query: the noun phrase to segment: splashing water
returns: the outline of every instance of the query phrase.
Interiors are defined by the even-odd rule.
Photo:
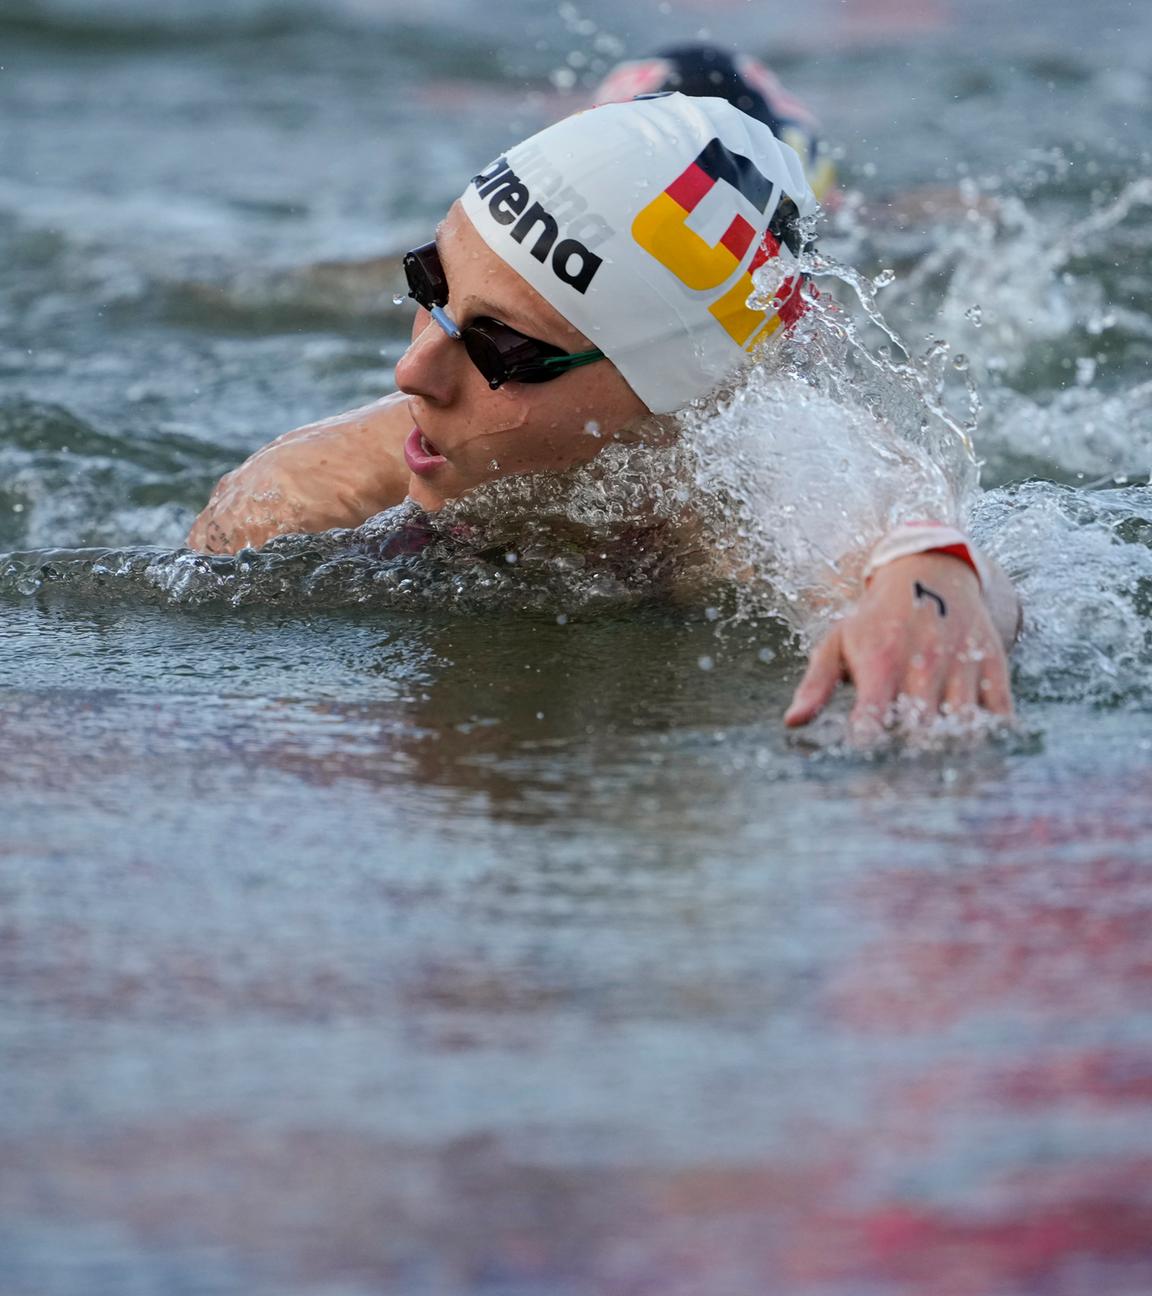
[[[940,316],[953,325],[962,297],[954,285],[973,266],[1001,266],[1001,280],[1018,277],[1004,293],[1016,316],[988,291],[981,294],[995,309],[968,317],[967,351],[953,356],[949,345],[933,335],[921,356],[914,356],[876,303],[876,289],[892,282],[886,275],[870,280],[851,267],[810,252],[802,266],[822,287],[810,311],[770,364],[759,365],[740,389],[690,420],[696,483],[719,504],[719,542],[751,574],[766,607],[811,641],[859,583],[858,559],[893,523],[920,515],[964,525],[1013,578],[1025,606],[1025,631],[1015,658],[1016,683],[1023,696],[1137,704],[1152,696],[1150,509],[1152,496],[1146,486],[1099,490],[1147,478],[1152,452],[1149,383],[1107,395],[1088,378],[1044,404],[995,382],[989,404],[991,441],[1000,461],[1052,475],[1054,464],[1087,485],[1077,489],[1042,480],[980,493],[973,441],[984,405],[975,376],[988,383],[1010,342],[1018,361],[1035,342],[1062,336],[1072,318],[1065,310],[1075,285],[1055,276],[1090,238],[1117,227],[1152,196],[1152,186],[1143,181],[1128,185],[1118,198],[1069,230],[1053,231],[1015,204],[999,232],[987,227],[983,253],[971,252],[968,233],[947,245],[954,270],[932,329],[941,331]],[[911,273],[918,292],[939,270],[939,257],[930,253]],[[1090,292],[1078,294],[1077,309],[1085,329],[1103,308]],[[770,301],[780,286],[780,271],[760,277],[760,300]],[[1048,290],[1041,321],[1026,313],[1041,284]],[[827,283],[845,287],[853,309],[829,299]],[[1129,323],[1130,332],[1143,337],[1149,322],[1142,316]]]
[[[1152,696],[1152,493],[1146,487],[1085,491],[1051,483],[1033,481],[988,492],[978,501],[970,521],[974,538],[1004,567],[1020,594],[1026,625],[1013,658],[1017,685],[1027,698],[1083,700],[1100,705],[1147,702]]]
[[[609,445],[589,468],[542,478],[510,478],[488,484],[431,516],[410,501],[381,513],[359,528],[276,538],[260,549],[224,556],[143,547],[13,552],[0,558],[0,592],[25,596],[59,594],[191,607],[273,605],[303,608],[358,606],[419,609],[451,608],[468,614],[498,609],[590,612],[629,605],[666,589],[679,555],[665,540],[666,524],[687,497],[681,488],[664,488],[675,476],[675,450],[653,451],[640,446]]]
[[[1149,496],[1146,488],[1095,489],[1145,478],[1152,460],[1150,384],[1103,394],[1095,368],[1076,367],[1077,383],[1046,402],[1007,387],[1007,377],[1035,344],[1104,326],[1132,337],[1152,333],[1147,317],[1106,307],[1101,293],[1080,293],[1063,277],[1086,242],[1116,228],[1151,198],[1152,186],[1138,181],[1080,223],[1055,231],[1012,199],[1001,199],[995,217],[980,208],[962,231],[946,231],[911,268],[868,275],[811,249],[801,259],[812,307],[799,324],[737,387],[680,415],[674,444],[607,445],[591,464],[567,474],[491,482],[431,519],[406,504],[353,531],[280,538],[261,550],[224,558],[156,548],[34,549],[71,532],[80,543],[123,537],[181,534],[223,453],[176,441],[165,451],[98,433],[65,413],[7,406],[3,450],[10,459],[4,539],[16,550],[0,562],[0,592],[13,596],[65,594],[181,605],[247,605],[537,609],[567,617],[675,593],[737,616],[776,616],[809,643],[853,596],[863,555],[895,523],[919,515],[968,526],[1018,583],[1027,608],[1027,629],[1016,658],[1018,682],[1026,694],[1114,702],[1149,695]],[[1091,481],[1079,488],[1041,481],[980,493],[973,444],[978,422],[981,449],[991,446],[994,464]],[[927,345],[917,354],[904,339],[928,314]],[[768,264],[756,290],[766,302],[781,286]],[[956,354],[941,335],[962,336],[965,351]],[[903,314],[899,331],[885,312]]]

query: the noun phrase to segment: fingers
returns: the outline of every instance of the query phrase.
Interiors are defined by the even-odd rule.
[[[953,715],[962,712],[974,710],[978,704],[981,663],[973,659],[960,658],[951,668],[944,689],[942,709]]]
[[[912,701],[916,710],[926,716],[934,715],[939,711],[953,672],[956,668],[955,663],[950,664],[942,654],[930,649],[921,649],[912,655],[904,672],[904,677],[898,692]]]
[[[853,676],[857,692],[856,701],[849,718],[849,727],[857,737],[866,737],[883,729],[890,710],[900,690],[899,661],[894,657],[878,655],[855,668]]]
[[[823,639],[814,652],[805,675],[797,689],[784,718],[787,726],[796,727],[808,724],[823,708],[831,698],[844,673],[841,632],[840,627],[836,627]]]
[[[992,714],[1014,716],[1014,708],[1006,656],[996,643],[982,646],[974,645],[952,665],[944,695],[944,709],[952,713],[982,709]]]
[[[1010,717],[1014,715],[1014,710],[1006,660],[1001,653],[994,656],[990,654],[988,659],[983,663],[978,686],[979,704],[989,712]]]

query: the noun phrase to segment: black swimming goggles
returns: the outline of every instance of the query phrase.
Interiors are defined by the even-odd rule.
[[[449,337],[463,342],[469,358],[495,391],[505,382],[540,383],[551,381],[568,371],[604,359],[604,352],[595,349],[577,353],[567,353],[557,346],[530,337],[492,318],[479,316],[461,329],[444,310],[448,300],[448,286],[435,241],[406,253],[403,263],[410,296],[427,311]]]

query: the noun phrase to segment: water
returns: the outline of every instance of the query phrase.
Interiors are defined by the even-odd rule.
[[[0,1291],[14,1294],[577,1296],[641,1292],[792,1296],[1142,1296],[1152,1285],[1149,963],[1152,617],[1147,13],[1133,4],[825,3],[794,12],[741,4],[501,4],[282,3],[9,0],[0,19],[0,543],[0,761],[7,792],[0,869]],[[867,279],[915,365],[865,321],[822,374],[768,376],[661,469],[700,506],[722,499],[760,578],[741,594],[705,567],[680,602],[666,598],[660,555],[597,557],[652,475],[631,455],[535,504],[514,484],[471,503],[417,556],[402,552],[404,509],[367,533],[278,542],[265,555],[207,561],[177,549],[215,477],[271,434],[385,392],[405,334],[394,254],[426,233],[474,166],[547,119],[560,86],[596,75],[596,61],[703,30],[764,53],[822,117],[854,193],[820,248]],[[1014,659],[1021,732],[976,746],[951,738],[869,759],[841,751],[837,718],[790,738],[778,722],[801,669],[805,558],[835,536],[883,525],[870,486],[894,452],[862,418],[871,408],[902,425],[901,469],[935,492],[934,462],[965,479],[961,440],[974,417],[986,493],[971,496],[971,527],[1019,583],[1027,625]],[[838,439],[821,437],[839,401]]]

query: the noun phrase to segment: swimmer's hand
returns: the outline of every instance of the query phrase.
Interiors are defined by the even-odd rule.
[[[1013,714],[1004,637],[1010,642],[1015,629],[997,629],[975,573],[960,559],[944,554],[924,553],[897,560],[877,570],[854,610],[836,625],[817,646],[784,719],[789,727],[803,726],[813,720],[828,703],[842,679],[854,683],[857,697],[848,723],[854,736],[866,739],[882,731],[898,698],[905,698],[914,717],[925,724],[938,715],[982,711],[1010,719]]]
[[[403,439],[410,427],[403,399],[392,396],[365,408],[290,432],[254,453],[247,461],[221,479],[188,535],[187,546],[204,552],[224,554],[261,546],[276,535],[359,526],[370,517],[404,499],[409,475],[402,454]]]

